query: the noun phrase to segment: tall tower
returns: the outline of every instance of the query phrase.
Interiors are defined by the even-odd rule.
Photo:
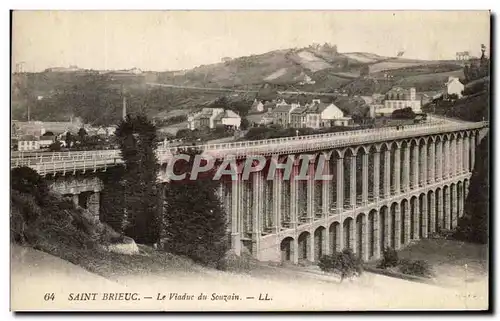
[[[126,110],[126,98],[127,97],[123,96],[123,100],[122,115],[122,119],[125,120],[126,120],[127,113]]]
[[[410,99],[411,101],[415,101],[416,99],[416,89],[415,87],[411,87],[410,90]]]

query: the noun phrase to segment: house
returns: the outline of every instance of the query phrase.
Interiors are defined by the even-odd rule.
[[[273,110],[276,106],[276,102],[270,101],[266,101],[264,104],[264,111],[269,112]]]
[[[315,81],[308,75],[303,73],[298,77],[300,80],[299,85],[315,84]]]
[[[291,112],[293,108],[292,105],[285,103],[281,102],[276,104],[276,106],[272,112],[274,119],[275,119],[274,123],[280,125],[284,127],[288,127],[291,121]]]
[[[187,122],[188,120],[188,128],[192,130],[198,129],[203,127],[214,128],[213,119],[217,114],[223,111],[220,107],[219,109],[215,108],[203,108],[202,110],[196,113],[188,115]]]
[[[224,111],[220,113],[215,116],[213,120],[214,122],[214,127],[222,125],[225,126],[235,129],[239,129],[239,128],[241,124],[241,117],[233,111],[231,110],[222,110]]]
[[[20,137],[18,141],[18,150],[21,151],[39,150],[40,149],[39,138],[33,135],[23,135],[25,136]]]
[[[445,91],[446,96],[452,95],[453,94],[457,95],[458,98],[460,98],[464,95],[462,93],[464,89],[464,84],[461,83],[458,77],[453,77],[451,75],[445,85],[446,86]]]
[[[323,103],[318,100],[313,100],[314,105],[309,107],[311,111],[311,115],[316,115],[319,117],[309,119],[309,124],[313,128],[321,128],[335,126],[346,126],[352,124],[352,118],[345,115],[339,107],[332,103],[328,104]]]
[[[376,110],[376,114],[391,115],[394,110],[401,109],[409,107],[416,113],[421,112],[421,100],[417,98],[416,90],[414,87],[407,89],[400,87],[394,87],[385,94],[384,104],[383,108],[379,108]]]
[[[290,127],[295,128],[302,128],[309,127],[306,125],[306,121],[307,113],[306,115],[307,107],[305,106],[300,106],[295,108],[290,111]]]
[[[273,110],[266,112],[262,117],[259,123],[263,125],[266,125],[273,124],[275,119],[272,111]]]
[[[46,129],[43,122],[38,121],[35,121],[31,122],[13,122],[15,125],[17,129],[17,135],[30,135],[38,137],[43,135],[46,131]]]
[[[222,108],[204,108],[199,112],[194,114],[188,115],[188,128],[192,130],[201,128],[206,127],[213,129],[218,125],[224,125],[229,126],[235,128],[239,128],[241,124],[241,117],[234,112],[230,110],[226,110],[226,111]]]
[[[116,127],[112,126],[107,127],[105,128],[106,132],[107,137],[108,136],[111,136],[115,134],[116,130]]]
[[[323,127],[322,117],[322,113],[326,108],[328,105],[323,103],[318,99],[314,99],[311,104],[307,104],[306,116],[305,123],[305,127],[313,128],[317,129],[321,127]]]
[[[261,100],[259,100],[255,99],[251,107],[250,108],[249,113],[261,113],[265,111],[264,106],[264,105]]]

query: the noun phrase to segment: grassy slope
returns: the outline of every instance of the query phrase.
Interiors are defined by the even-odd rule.
[[[102,246],[121,241],[123,237],[82,208],[74,209],[70,201],[63,199],[60,195],[52,193],[47,196],[47,203],[43,205],[29,194],[11,190],[11,241],[48,253],[80,266],[87,270],[109,278],[132,271],[137,274],[173,270],[192,271],[200,268],[189,259],[176,256],[169,253],[160,253],[146,246],[139,245],[140,253],[136,255],[125,255],[105,251]]]
[[[430,263],[435,273],[436,281],[442,284],[454,286],[463,286],[464,278],[467,277],[468,281],[484,277],[488,273],[487,258],[487,245],[468,243],[454,240],[434,239],[424,239],[407,247],[398,253],[399,259],[425,260]],[[465,270],[465,264],[467,264],[467,273]]]
[[[279,90],[294,90],[330,92],[339,87],[346,87],[351,93],[363,95],[385,91],[395,84],[416,86],[419,91],[436,90],[448,75],[460,75],[459,66],[449,62],[437,61],[423,61],[384,57],[369,53],[336,53],[327,48],[304,48],[271,51],[263,54],[237,58],[228,62],[205,65],[184,71],[170,72],[149,72],[141,75],[115,78],[112,85],[117,88],[123,85],[127,90],[145,93],[147,87],[146,82],[155,82],[186,86],[209,87],[222,87],[258,91],[265,82],[273,84]],[[227,93],[168,88],[164,88],[164,95],[168,96],[168,103],[158,110],[152,110],[153,116],[177,109],[192,110],[206,104]],[[14,85],[18,88],[24,88],[33,95],[49,95],[52,89],[72,83],[77,75],[69,73],[39,73],[14,77]],[[361,67],[365,64],[369,64],[371,74],[375,80],[379,79],[385,69],[390,69],[395,77],[392,82],[377,82],[370,79],[358,78]],[[13,96],[13,107],[23,111],[27,109],[19,93]],[[298,85],[306,74],[314,80],[316,84]],[[255,93],[238,94],[237,99],[253,100]],[[434,76],[436,70],[445,72]]]

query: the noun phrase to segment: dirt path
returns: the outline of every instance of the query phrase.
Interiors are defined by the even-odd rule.
[[[248,275],[228,273],[202,268],[195,272],[173,271],[169,269],[162,272],[157,270],[154,275],[142,272],[116,276],[114,282],[88,272],[80,267],[50,255],[31,249],[12,245],[12,308],[17,309],[64,309],[95,310],[101,309],[142,310],[337,310],[367,310],[437,308],[461,309],[468,308],[479,309],[487,307],[486,291],[474,284],[469,284],[468,294],[462,290],[441,288],[436,286],[411,282],[368,273],[352,282],[345,281],[340,285],[336,277],[309,274],[283,268],[259,267]],[[99,299],[106,292],[136,292],[141,301],[104,301]],[[96,301],[68,301],[68,295],[72,292],[92,292],[98,293]],[[194,296],[192,300],[169,300],[170,296],[185,294]],[[43,301],[44,294],[53,292],[57,298],[53,301]],[[206,295],[206,300],[197,300],[201,293]],[[237,300],[224,300],[225,295]],[[164,296],[166,300],[156,300]]]

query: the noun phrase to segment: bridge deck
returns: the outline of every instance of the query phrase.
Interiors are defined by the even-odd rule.
[[[262,140],[215,144],[199,145],[195,147],[203,150],[203,155],[217,158],[231,157],[242,158],[253,155],[287,154],[316,151],[326,149],[381,142],[390,140],[414,137],[472,129],[477,129],[489,126],[487,122],[469,123],[448,121],[433,118],[427,123],[405,126],[399,130],[394,127],[390,127],[379,129],[369,129],[314,135],[290,137]],[[118,164],[122,162],[119,150],[97,150],[99,151],[68,152],[12,153],[11,168],[21,166],[28,166],[34,168],[41,174],[52,172],[68,172],[80,170],[94,170]],[[189,146],[171,147],[165,146],[157,150],[158,159],[163,163],[168,161],[179,149],[193,147]]]

